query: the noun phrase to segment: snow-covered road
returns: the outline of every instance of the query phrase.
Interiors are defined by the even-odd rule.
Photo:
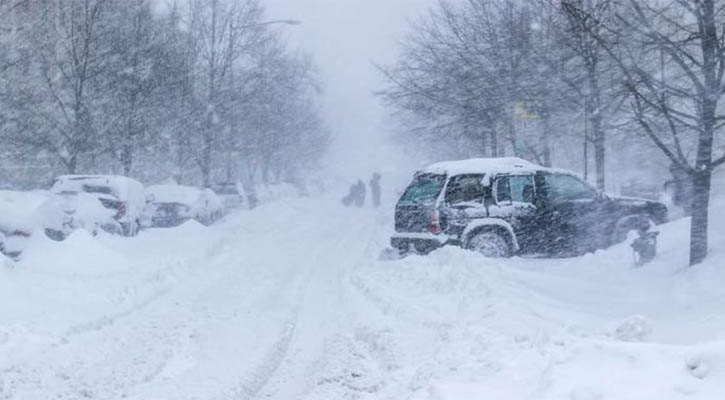
[[[443,249],[429,256],[382,262],[378,257],[390,232],[390,215],[369,210],[342,209],[332,197],[282,200],[251,212],[240,212],[209,228],[190,223],[176,229],[147,231],[132,240],[110,237],[92,238],[80,231],[63,243],[38,240],[14,268],[0,268],[0,399],[426,399],[717,399],[725,392],[725,293],[721,289],[725,276],[720,260],[725,254],[725,229],[713,229],[713,260],[695,270],[685,270],[686,251],[678,233],[688,222],[678,221],[662,229],[662,251],[656,263],[635,271],[626,245],[581,258],[560,260],[518,259],[493,261],[456,249]]]

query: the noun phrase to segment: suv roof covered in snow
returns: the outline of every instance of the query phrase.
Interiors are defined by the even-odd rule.
[[[562,173],[568,173],[565,171],[544,167],[516,157],[504,157],[502,158],[476,158],[464,160],[450,161],[441,162],[433,164],[421,171],[423,173],[453,175],[486,173],[490,174],[523,173],[527,172],[530,173],[541,171],[546,171]]]

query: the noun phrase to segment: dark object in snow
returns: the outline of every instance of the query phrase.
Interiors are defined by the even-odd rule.
[[[373,207],[378,208],[381,203],[381,190],[380,185],[381,175],[378,173],[374,173],[372,178],[370,182],[371,199]]]
[[[654,231],[649,231],[650,227],[649,222],[644,221],[637,231],[639,237],[632,242],[631,246],[634,252],[634,258],[637,266],[642,266],[650,262],[655,258],[657,250],[657,238],[660,232]]]
[[[366,187],[363,181],[362,180],[358,180],[356,194],[355,203],[357,207],[363,207],[365,203],[366,193]]]
[[[256,208],[259,203],[258,197],[257,196],[255,187],[250,185],[246,192],[246,197],[248,204],[249,209],[253,209]]]
[[[397,203],[395,213],[395,233],[391,239],[391,245],[402,253],[410,251],[426,254],[444,245],[455,245],[481,253],[489,257],[507,257],[517,254],[534,254],[554,256],[575,256],[623,242],[629,232],[638,230],[641,221],[653,221],[658,224],[667,222],[667,207],[659,202],[629,198],[617,198],[601,193],[572,173],[562,170],[542,167],[518,158],[498,158],[494,159],[478,159],[439,163],[417,173]]]
[[[354,205],[358,207],[363,207],[365,202],[366,193],[366,189],[365,185],[362,180],[358,180],[355,184],[351,186],[348,195],[342,199],[342,204],[346,206]]]

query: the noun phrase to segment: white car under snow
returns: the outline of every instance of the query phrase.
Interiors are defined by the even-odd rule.
[[[43,191],[24,192],[20,191],[9,191],[1,190],[0,195],[0,252],[10,257],[18,258],[24,249],[29,238],[35,235],[44,234],[54,240],[63,240],[71,230],[68,217],[64,212],[62,202],[50,193]]]
[[[210,225],[222,216],[224,212],[224,203],[211,189],[199,189],[194,187],[172,184],[148,186],[145,193],[148,200],[146,212],[146,224],[155,227],[170,227],[177,226],[189,220],[193,219],[205,225]]]
[[[140,222],[145,205],[144,188],[141,183],[133,179],[121,176],[103,175],[67,175],[56,178],[51,191],[65,198],[66,205],[71,207],[75,216],[75,224],[88,228],[100,226],[113,233],[120,233],[126,236],[134,236],[140,228]],[[99,204],[108,211],[105,212],[97,206]],[[97,200],[98,204],[92,202],[92,197]],[[120,227],[120,232],[115,232],[116,227]]]

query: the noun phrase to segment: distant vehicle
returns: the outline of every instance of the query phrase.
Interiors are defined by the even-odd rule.
[[[517,254],[538,254],[554,256],[576,255],[606,247],[625,240],[629,232],[637,229],[644,221],[659,224],[667,222],[667,209],[663,203],[633,198],[617,198],[599,192],[573,173],[563,170],[542,167],[518,158],[493,158],[446,162],[435,164],[417,173],[397,203],[395,213],[395,233],[391,239],[391,245],[402,252],[413,250],[424,254],[444,245],[456,245],[479,252],[489,257],[507,257]]]
[[[210,225],[220,218],[224,212],[224,206],[221,199],[210,189],[200,189],[193,187],[171,184],[149,186],[146,190],[146,197],[148,201],[146,212],[151,227],[172,227],[180,225],[189,220],[193,219],[205,225]]]
[[[105,175],[67,175],[56,178],[51,189],[53,193],[64,196],[66,200],[80,193],[87,193],[97,198],[101,205],[113,213],[111,221],[103,225],[107,228],[111,227],[113,221],[117,222],[120,229],[119,233],[125,236],[133,236],[137,234],[140,228],[140,221],[145,205],[144,188],[141,183],[133,179],[121,176]],[[77,215],[92,213],[94,210],[83,209],[76,211]],[[76,203],[80,206],[89,204],[79,198]]]
[[[212,186],[212,189],[216,195],[220,197],[225,208],[229,210],[241,208],[244,203],[244,192],[239,183],[231,182],[226,182],[224,183],[219,183]]]
[[[59,200],[47,192],[40,191],[32,192],[25,192],[0,190],[0,241],[0,252],[9,257],[17,259],[22,253],[29,238],[35,235],[43,234],[56,241],[64,240],[71,230],[69,221]]]

